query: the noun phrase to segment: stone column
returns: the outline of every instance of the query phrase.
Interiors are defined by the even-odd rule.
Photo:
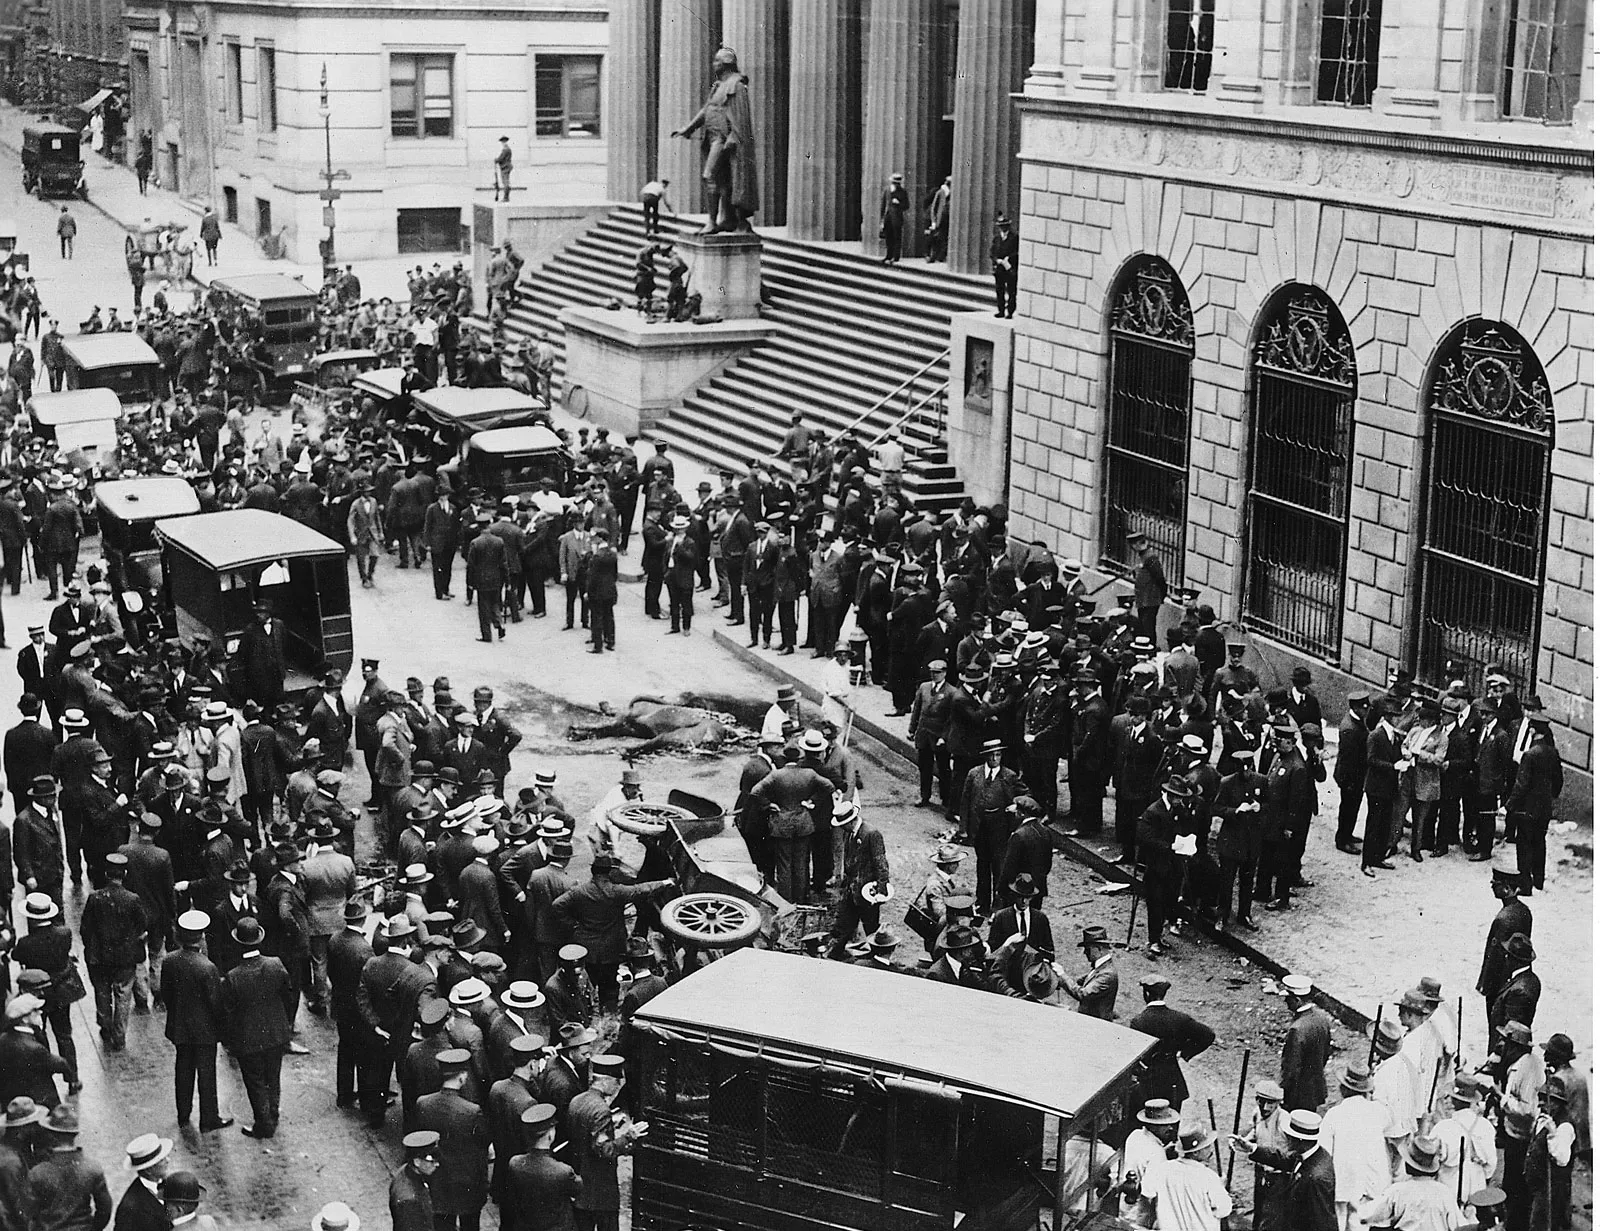
[[[789,98],[789,50],[788,0],[722,0],[722,42],[736,52],[741,70],[748,77],[757,154],[757,175],[761,206],[753,222],[762,226],[782,226],[786,219],[787,201]]]
[[[791,0],[787,225],[790,238],[816,240],[851,239],[858,232],[861,122],[859,65],[861,52],[859,10],[857,0]]]
[[[609,11],[609,51],[606,63],[607,123],[607,190],[612,201],[636,201],[641,187],[655,177],[656,161],[659,0],[611,0]]]
[[[1059,97],[1065,91],[1064,46],[1066,17],[1064,0],[1053,0],[1040,8],[1035,25],[1032,63],[1024,86],[1031,96]]]
[[[1078,67],[1074,85],[1075,89],[1093,95],[1103,95],[1115,92],[1118,82],[1116,63],[1117,33],[1122,23],[1091,13],[1072,13],[1078,39]],[[1045,0],[1045,10],[1065,8],[1065,0]],[[1097,0],[1083,0],[1092,11]],[[969,25],[963,18],[960,27],[964,34]],[[958,43],[958,61],[962,56]]]
[[[941,0],[894,0],[872,5],[867,33],[867,68],[863,85],[865,104],[861,184],[861,238],[864,252],[881,256],[886,249],[879,235],[881,199],[893,173],[902,173],[911,205],[905,221],[904,255],[919,253],[924,202],[935,186],[930,183],[933,136],[938,124],[938,23],[943,7]]]
[[[707,205],[701,174],[703,164],[699,135],[686,139],[669,135],[687,124],[704,105],[712,79],[711,61],[720,43],[720,0],[672,0],[660,9],[657,176],[670,179],[669,199],[681,214],[705,214]]]
[[[988,252],[996,212],[1006,212],[1015,218],[1020,198],[1020,165],[1017,158],[1020,126],[1010,94],[1020,89],[1026,73],[1033,29],[1033,0],[963,0],[960,7],[954,112],[952,201],[948,260],[953,271],[982,273],[989,271]]]

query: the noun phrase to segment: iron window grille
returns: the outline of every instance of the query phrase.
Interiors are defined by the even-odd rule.
[[[1483,668],[1497,662],[1520,691],[1531,688],[1535,673],[1547,535],[1554,420],[1550,392],[1541,366],[1525,342],[1505,325],[1478,321],[1463,327],[1442,356],[1427,398],[1429,416],[1425,470],[1428,479],[1421,552],[1422,588],[1417,610],[1417,673],[1421,683],[1441,688],[1459,670],[1475,693],[1481,692]]]
[[[1337,662],[1341,640],[1354,408],[1357,389],[1356,366],[1348,331],[1336,307],[1321,290],[1298,285],[1281,295],[1252,357],[1252,428],[1246,517],[1248,538],[1244,619],[1247,626],[1296,648]]]
[[[1381,0],[1323,0],[1317,78],[1317,101],[1357,107],[1369,107],[1377,78],[1380,33],[1382,21]]]
[[[1191,372],[1194,349],[1193,316],[1181,281],[1163,260],[1143,257],[1126,272],[1111,300],[1111,376],[1108,401],[1105,495],[1102,518],[1101,563],[1107,570],[1126,576],[1133,567],[1125,536],[1137,530],[1147,534],[1172,585],[1182,584],[1187,520],[1187,479],[1192,408]]]
[[[1212,68],[1215,14],[1215,0],[1168,0],[1163,84],[1165,89],[1205,93]]]
[[[1509,118],[1536,120],[1551,124],[1571,124],[1574,106],[1579,98],[1585,14],[1585,0],[1509,0],[1502,92],[1502,114]]]

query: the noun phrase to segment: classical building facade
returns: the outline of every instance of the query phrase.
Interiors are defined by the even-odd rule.
[[[41,106],[63,108],[82,102],[102,89],[122,86],[126,60],[126,45],[121,0],[50,0],[34,7],[48,11],[48,39],[40,65],[35,100]],[[43,31],[38,29],[33,36],[35,40]]]
[[[1522,694],[1541,695],[1568,765],[1592,772],[1594,372],[1592,7],[1580,0],[1505,5],[1485,0],[1279,0],[1249,5],[1198,0],[1040,0],[1032,67],[1021,96],[1022,256],[1012,428],[1011,505],[1022,533],[1112,572],[1126,570],[1125,534],[1143,529],[1159,547],[1174,585],[1185,584],[1283,658],[1310,659],[1379,686],[1399,667],[1437,687],[1459,668],[1477,689],[1487,663],[1504,665]]]
[[[911,254],[921,254],[930,196],[953,170],[948,261],[957,270],[986,271],[995,213],[1015,211],[1020,187],[1016,118],[1009,96],[1021,86],[1030,53],[1034,0],[659,0],[613,0],[610,6],[612,72],[607,83],[612,132],[608,184],[612,200],[636,200],[641,186],[659,176],[671,180],[669,199],[681,212],[704,213],[699,145],[670,135],[696,115],[710,89],[712,57],[720,45],[731,46],[750,81],[761,205],[756,226],[787,226],[790,238],[831,241],[859,239],[869,251],[882,252],[879,225],[882,195],[894,173],[902,174],[911,202]]]
[[[467,0],[419,9],[384,0],[314,7],[283,0],[220,0],[214,3],[134,3],[128,7],[130,141],[143,129],[153,133],[157,170],[187,196],[212,201],[226,218],[259,235],[282,233],[292,259],[315,264],[326,229],[324,192],[328,166],[343,174],[335,183],[336,253],[342,260],[461,249],[472,203],[492,200],[494,160],[502,134],[512,139],[515,199],[603,199],[608,135],[603,98],[607,35],[606,6],[587,0],[542,0],[525,6]]]

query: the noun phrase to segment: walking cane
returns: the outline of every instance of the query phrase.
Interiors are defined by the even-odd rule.
[[[1138,865],[1136,860],[1130,874],[1130,880],[1133,890],[1130,903],[1130,914],[1124,948],[1126,950],[1131,949],[1132,939],[1136,925],[1137,909],[1141,894],[1141,883],[1138,876]]]
[[[1245,1048],[1236,1098],[1235,1115],[1233,1125],[1233,1135],[1238,1136],[1242,1119],[1242,1109],[1251,1055],[1250,1049]],[[1231,1151],[1226,1174],[1225,1184],[1231,1189],[1237,1151]]]

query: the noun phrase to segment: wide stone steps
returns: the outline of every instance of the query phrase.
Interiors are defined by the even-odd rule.
[[[907,410],[906,383],[914,405],[947,382],[948,317],[953,313],[986,308],[989,292],[984,282],[913,263],[893,268],[849,251],[763,236],[763,319],[774,327],[772,336],[698,389],[652,431],[677,451],[713,468],[739,471],[753,459],[774,457],[797,409],[806,423],[833,436],[853,425],[863,442],[885,433]],[[508,315],[507,332],[512,338],[546,331],[556,351],[555,378],[558,389],[565,386],[565,348],[559,313],[569,306],[603,306],[614,300],[632,309],[634,260],[645,240],[641,209],[621,206],[523,280],[520,304]],[[942,511],[960,502],[962,487],[945,454],[942,420],[928,412],[902,426],[908,461],[903,485],[912,498]],[[700,220],[663,219],[665,240],[695,230]]]

